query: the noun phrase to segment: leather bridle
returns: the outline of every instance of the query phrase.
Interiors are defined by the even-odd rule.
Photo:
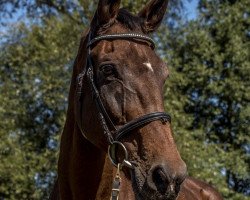
[[[94,80],[94,70],[93,63],[91,57],[91,47],[100,41],[105,40],[128,40],[136,42],[142,42],[148,44],[154,50],[155,45],[153,40],[149,37],[141,34],[133,33],[125,33],[123,34],[112,34],[99,36],[91,39],[91,34],[89,34],[89,38],[87,46],[88,50],[87,60],[87,64],[84,72],[78,75],[78,86],[77,93],[80,94],[82,93],[82,78],[86,75],[91,88],[94,99],[98,112],[99,117],[104,133],[106,136],[110,145],[108,153],[112,163],[116,166],[119,162],[116,156],[116,152],[117,146],[121,146],[124,152],[124,159],[122,164],[127,166],[133,169],[133,165],[128,160],[128,154],[126,149],[124,145],[119,141],[123,138],[129,134],[134,130],[143,127],[151,122],[160,120],[162,123],[171,122],[171,118],[170,115],[164,112],[154,112],[146,114],[131,121],[123,125],[121,128],[117,129],[110,116],[105,108]],[[82,123],[81,114],[76,117],[80,118],[77,121],[80,129],[84,137],[86,138],[83,130]],[[77,113],[82,108],[78,106],[76,109]],[[78,98],[78,101],[81,101],[81,98]],[[79,103],[81,107],[81,102],[79,102]]]

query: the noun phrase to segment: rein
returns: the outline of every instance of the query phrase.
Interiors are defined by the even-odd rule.
[[[92,39],[90,33],[87,46],[88,50],[86,70],[78,75],[78,86],[77,91],[78,95],[78,99],[76,111],[78,113],[77,118],[78,118],[77,123],[84,137],[87,138],[84,133],[82,125],[81,113],[82,109],[81,100],[80,96],[82,92],[82,80],[86,74],[88,82],[89,82],[98,112],[99,118],[105,135],[109,143],[108,154],[111,161],[113,165],[117,167],[117,172],[113,183],[111,196],[111,200],[118,200],[119,194],[119,189],[121,180],[120,176],[120,172],[123,166],[133,169],[134,167],[132,163],[128,159],[128,153],[126,147],[122,144],[121,139],[128,135],[134,130],[142,127],[154,121],[160,121],[164,124],[171,121],[170,115],[164,112],[153,112],[139,117],[123,125],[121,128],[117,129],[104,106],[98,90],[95,83],[94,78],[94,70],[93,63],[91,57],[91,47],[100,41],[105,40],[130,40],[136,42],[142,42],[147,44],[153,49],[155,48],[155,44],[153,40],[149,37],[145,35],[134,33],[125,33],[121,34],[112,34],[99,36]],[[117,147],[120,146],[123,151],[124,155],[123,161],[118,161],[116,155]]]

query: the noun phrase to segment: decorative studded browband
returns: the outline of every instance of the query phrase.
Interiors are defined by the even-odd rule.
[[[155,48],[155,44],[152,38],[149,37],[141,34],[133,33],[123,33],[119,34],[110,34],[98,36],[88,42],[87,46],[88,48],[90,47],[99,41],[104,40],[115,40],[119,39],[124,40],[128,40],[141,41],[145,43],[145,42],[149,44],[153,49]]]

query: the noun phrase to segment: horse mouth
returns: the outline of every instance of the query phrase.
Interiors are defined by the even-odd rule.
[[[148,186],[146,179],[145,173],[144,173],[139,169],[141,168],[135,168],[132,172],[132,185],[135,195],[136,200],[174,200],[176,199],[178,194],[176,194],[175,190],[167,190],[164,192],[158,191]]]

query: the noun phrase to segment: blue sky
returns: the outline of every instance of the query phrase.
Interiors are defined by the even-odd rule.
[[[197,15],[196,8],[197,8],[198,0],[184,0],[184,3],[187,15],[189,20],[194,19],[195,19]],[[18,10],[11,18],[5,18],[4,21],[8,23],[13,23],[17,22],[20,17],[24,14],[24,11],[22,9]],[[9,7],[8,5],[7,8]]]
[[[190,0],[192,1],[188,0],[185,0],[185,3],[184,3],[188,19],[189,20],[195,19],[197,16],[197,12],[198,0]]]
[[[197,16],[197,5],[199,0],[184,0],[185,11],[187,16],[187,20],[191,20],[196,18]],[[9,26],[13,26],[15,23],[19,21],[21,16],[23,16],[24,12],[24,10],[20,9],[16,14],[11,17],[6,17],[3,21],[9,25]],[[4,35],[8,34],[8,27],[4,27],[0,25],[0,43],[1,43]],[[23,21],[26,19],[22,18]]]

